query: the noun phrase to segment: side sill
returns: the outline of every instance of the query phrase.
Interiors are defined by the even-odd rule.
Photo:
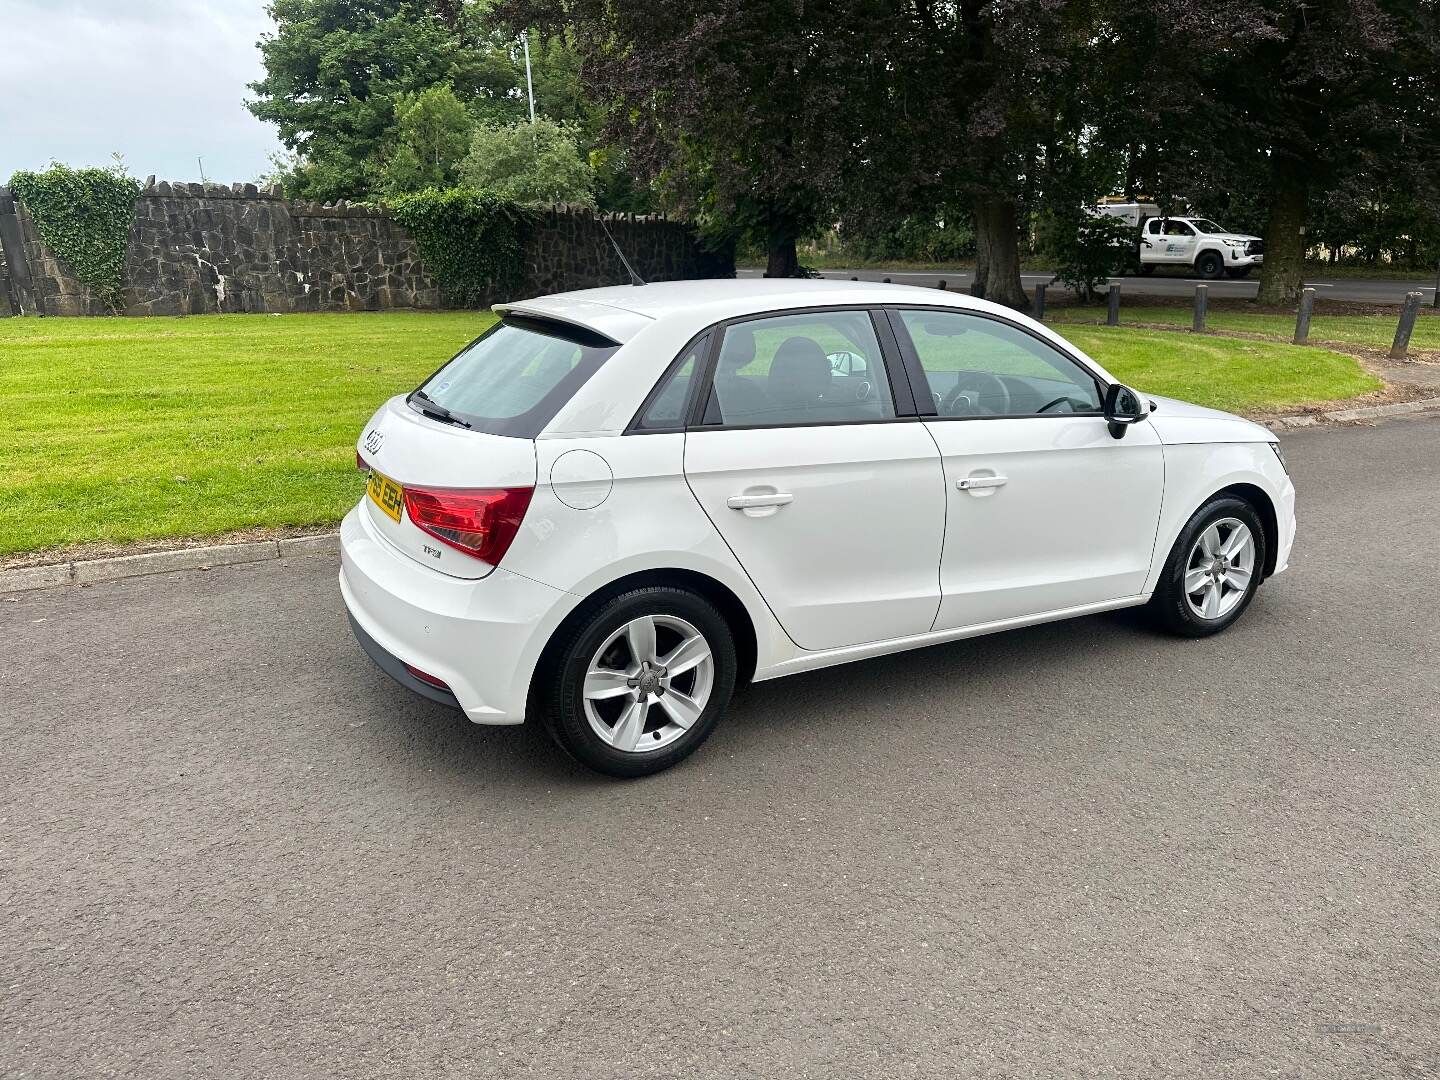
[[[1151,594],[1140,595],[1003,620],[824,651],[805,653],[757,671],[752,681],[759,682],[798,673],[984,635],[1050,622],[1142,605],[1148,602]]]

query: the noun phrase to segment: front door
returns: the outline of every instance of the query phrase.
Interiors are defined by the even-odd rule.
[[[1186,222],[1171,219],[1164,222],[1164,235],[1161,239],[1165,260],[1177,264],[1188,264],[1194,261],[1197,239],[1195,230]]]
[[[692,425],[686,435],[685,472],[691,489],[792,640],[804,650],[822,650],[925,633],[932,627],[939,604],[939,566],[945,519],[945,494],[939,452],[921,422],[896,417],[910,403],[902,374],[898,395],[869,311],[825,309],[732,322],[723,328],[702,424]]]
[[[937,414],[925,421],[942,454],[948,515],[941,566],[942,600],[934,628],[940,630],[991,623],[1111,601],[1141,594],[1150,569],[1164,484],[1164,454],[1154,429],[1148,424],[1131,425],[1123,439],[1113,439],[1101,414],[1101,386],[1087,368],[1049,342],[1004,320],[955,311],[896,310],[893,321],[912,368],[912,381],[925,381]]]

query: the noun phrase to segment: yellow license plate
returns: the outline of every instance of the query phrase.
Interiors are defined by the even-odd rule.
[[[403,503],[403,488],[394,481],[372,469],[367,484],[367,492],[369,496],[380,509],[396,522],[400,522]]]

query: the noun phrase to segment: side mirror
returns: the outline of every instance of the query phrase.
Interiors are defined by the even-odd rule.
[[[1103,405],[1103,413],[1108,423],[1109,432],[1113,438],[1120,439],[1124,437],[1129,426],[1144,420],[1150,415],[1149,401],[1133,389],[1122,384],[1117,383],[1111,385],[1106,392]]]

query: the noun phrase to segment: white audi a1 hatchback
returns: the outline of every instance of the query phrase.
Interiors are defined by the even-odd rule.
[[[1189,637],[1217,633],[1240,617],[1264,579],[1285,568],[1294,535],[1294,492],[1273,434],[1234,415],[1132,391],[1047,327],[1005,308],[959,295],[896,285],[795,280],[708,280],[593,289],[497,306],[500,321],[409,394],[384,403],[357,445],[368,493],[343,521],[340,586],[357,639],[378,665],[403,685],[488,725],[538,720],[572,756],[600,771],[630,777],[666,769],[699,747],[719,719],[736,685],[1070,616],[1147,604],[1160,626]]]

